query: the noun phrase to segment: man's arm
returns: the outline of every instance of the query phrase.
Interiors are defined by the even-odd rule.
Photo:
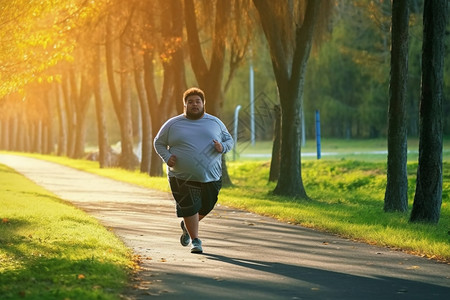
[[[155,150],[157,153],[165,163],[168,163],[172,155],[169,151],[168,148],[168,127],[166,122],[161,128],[154,140],[154,146]]]
[[[222,146],[222,153],[224,154],[231,150],[232,149],[234,145],[234,141],[232,137],[223,123],[221,124],[222,130],[222,138],[221,142]]]

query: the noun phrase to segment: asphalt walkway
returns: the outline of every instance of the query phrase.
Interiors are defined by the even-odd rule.
[[[353,299],[450,299],[450,265],[388,249],[351,241],[313,230],[280,222],[273,219],[219,205],[201,224],[200,230],[204,248],[204,254],[191,254],[188,247],[182,247],[179,243],[180,230],[179,225],[180,220],[175,217],[172,199],[169,194],[139,187],[83,172],[53,163],[30,158],[0,153],[0,163],[10,166],[33,181],[99,219],[106,226],[111,228],[123,242],[142,258],[142,270],[134,279],[123,298],[129,299],[176,299]]]

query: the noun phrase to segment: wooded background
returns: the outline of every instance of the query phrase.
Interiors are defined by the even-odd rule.
[[[257,118],[267,118],[257,121],[256,139],[272,139],[272,124],[264,113],[280,100],[273,72],[268,47],[255,10],[250,1],[229,1],[220,8],[220,1],[84,1],[1,1],[0,53],[1,73],[0,99],[1,111],[1,148],[42,152],[55,151],[54,142],[58,140],[58,152],[77,157],[84,155],[84,145],[99,145],[97,119],[104,118],[104,128],[108,136],[108,143],[113,145],[124,139],[135,145],[142,137],[142,129],[148,129],[150,120],[140,116],[140,110],[150,111],[153,135],[164,119],[181,111],[181,92],[187,86],[216,85],[219,91],[207,92],[207,111],[220,116],[231,127],[236,105],[242,105],[241,120],[243,137],[248,139],[249,119],[248,109],[250,101],[249,68],[253,67],[257,109],[263,107],[266,111],[256,110]],[[322,136],[327,137],[352,138],[374,138],[387,136],[387,114],[389,94],[391,2],[361,0],[333,2],[332,15],[326,19],[326,28],[315,35],[315,42],[309,59],[304,90],[304,117],[306,136],[313,139],[315,132],[314,110],[320,110]],[[409,1],[410,11],[409,63],[407,105],[408,135],[418,137],[418,113],[420,96],[423,0]],[[450,62],[446,59],[444,77],[443,126],[445,136],[450,133],[450,105],[446,98],[450,91]],[[97,105],[104,113],[97,113],[93,95],[98,91]],[[206,83],[200,84],[194,73],[202,74]],[[121,119],[129,119],[130,124],[122,124]],[[124,131],[132,132],[132,137],[120,133]],[[184,2],[195,5],[189,10]],[[446,32],[446,49],[450,39]],[[221,33],[217,22],[223,22]],[[194,15],[185,20],[189,11]],[[188,40],[188,27],[192,33]],[[190,27],[188,20],[195,21]],[[151,104],[148,109],[143,102]]]

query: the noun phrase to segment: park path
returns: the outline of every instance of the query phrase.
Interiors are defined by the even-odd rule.
[[[179,221],[174,215],[173,203],[169,194],[139,187],[105,178],[53,163],[31,158],[0,153],[0,163],[10,166],[38,184],[97,218],[106,226],[112,229],[125,244],[141,257],[142,269],[133,279],[128,290],[122,295],[126,299],[180,299],[364,299],[450,299],[450,265],[388,249],[355,242],[332,235],[294,225],[279,222],[273,219],[219,205],[201,224],[201,236],[204,246],[204,254],[191,254],[188,247],[182,247],[179,243],[180,230]]]

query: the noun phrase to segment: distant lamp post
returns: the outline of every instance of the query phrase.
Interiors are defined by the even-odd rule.
[[[239,112],[241,108],[241,105],[239,105],[235,108],[234,119],[234,131],[233,136],[234,140],[233,155],[233,160],[236,160],[236,152],[238,137],[238,126],[239,116]]]
[[[317,159],[320,159],[321,157],[321,141],[320,124],[320,115],[319,110],[316,110],[316,135],[317,153]]]
[[[255,126],[254,105],[254,71],[252,61],[252,49],[250,49],[249,71],[249,81],[250,85],[249,89],[250,97],[250,120],[251,140],[251,145],[254,146],[255,144]]]

